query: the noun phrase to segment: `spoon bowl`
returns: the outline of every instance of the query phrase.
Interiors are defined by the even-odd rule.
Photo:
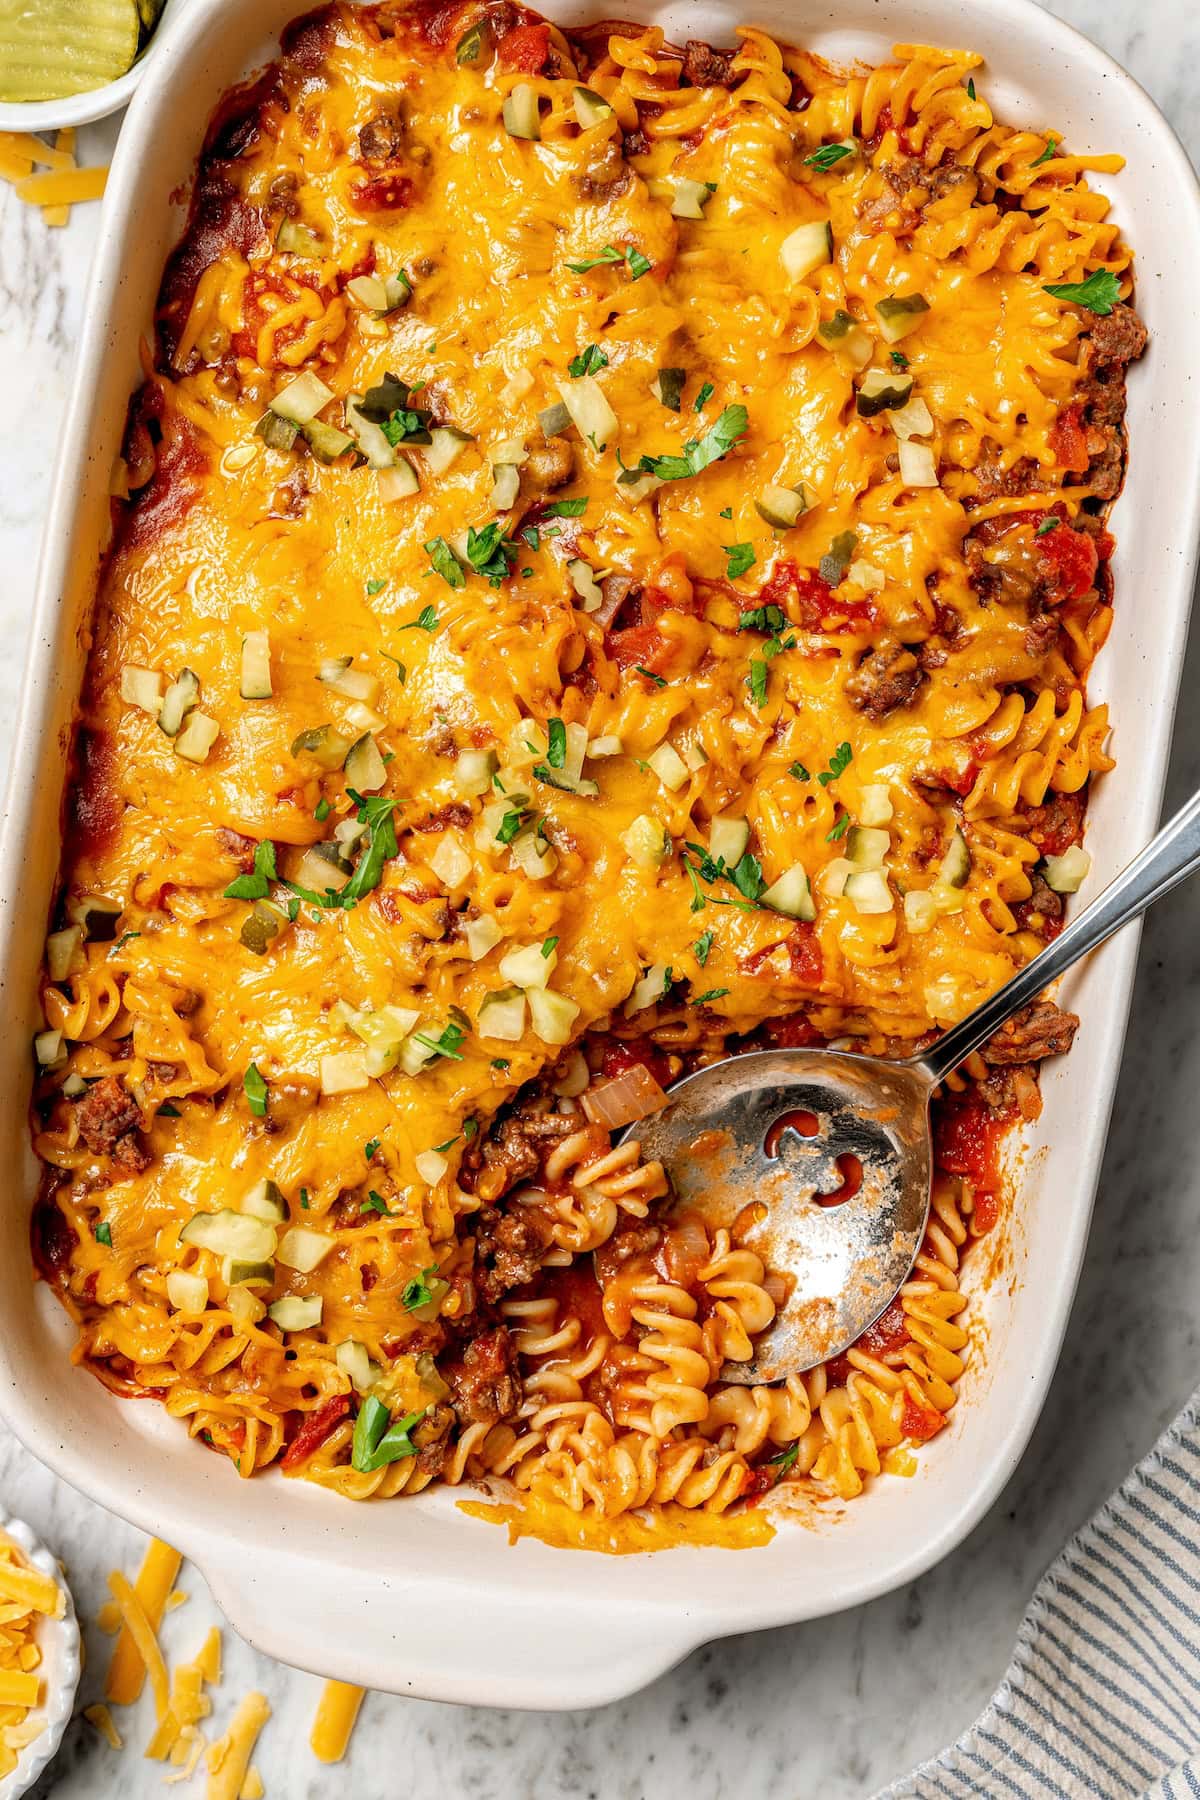
[[[771,1326],[756,1339],[753,1361],[725,1364],[722,1379],[743,1384],[774,1382],[840,1354],[871,1325],[909,1274],[922,1240],[929,1205],[932,1163],[928,1100],[932,1085],[923,1066],[819,1049],[780,1048],[738,1055],[695,1072],[672,1087],[669,1108],[633,1127],[646,1158],[658,1158],[669,1171],[680,1206],[700,1215],[710,1230],[736,1225],[736,1238],[791,1284]]]

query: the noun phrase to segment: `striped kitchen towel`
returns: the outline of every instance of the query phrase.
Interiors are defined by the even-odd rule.
[[[1200,1392],[1096,1516],[1073,1538],[1042,1580],[1026,1613],[1007,1675],[983,1714],[959,1741],[875,1797],[880,1800],[1075,1800],[1079,1797],[1200,1800]]]

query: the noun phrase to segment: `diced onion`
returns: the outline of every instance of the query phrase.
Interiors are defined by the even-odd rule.
[[[428,1186],[436,1186],[448,1172],[449,1165],[446,1157],[439,1152],[430,1150],[418,1154],[414,1159],[417,1173]]]
[[[456,781],[461,792],[471,796],[480,796],[489,791],[492,777],[496,767],[496,757],[494,751],[469,748],[461,751],[456,762]]]
[[[477,961],[489,953],[503,938],[503,933],[495,919],[488,915],[484,915],[479,918],[467,921],[464,928],[464,934],[472,961]]]
[[[878,567],[862,559],[856,559],[847,567],[845,579],[857,586],[864,592],[872,593],[881,591],[885,585],[885,574]]]
[[[570,1042],[574,1024],[580,1010],[579,1004],[566,996],[539,988],[531,988],[527,994],[533,1031],[544,1043],[559,1045]]]
[[[57,983],[66,980],[76,963],[83,939],[82,928],[76,923],[49,935],[46,941],[46,958],[47,970],[51,981]]]
[[[535,832],[529,831],[518,835],[511,845],[511,857],[513,862],[529,879],[540,880],[550,875],[557,866],[558,860],[557,854],[553,847],[538,838]]]
[[[526,368],[519,368],[510,376],[498,396],[499,405],[506,410],[514,406],[533,389],[535,378],[531,371]]]
[[[357,1392],[366,1393],[378,1377],[377,1367],[371,1361],[365,1346],[357,1340],[345,1340],[337,1346],[335,1355],[338,1366],[348,1377]]]
[[[169,1303],[177,1311],[190,1314],[201,1314],[207,1306],[209,1294],[209,1284],[206,1277],[180,1269],[172,1269],[166,1276],[166,1290]]]
[[[909,890],[904,897],[903,907],[906,925],[911,933],[920,934],[930,930],[938,916],[938,908],[934,896],[925,890]]]
[[[662,822],[650,815],[638,815],[619,839],[633,862],[644,870],[654,871],[662,867],[670,855],[670,841]]]
[[[545,988],[557,964],[557,949],[552,946],[546,954],[541,944],[514,947],[499,961],[499,973],[506,982],[522,989]]]
[[[837,857],[827,864],[818,878],[818,885],[822,893],[829,898],[837,899],[843,896],[847,879],[855,872],[855,866],[844,857]]]
[[[723,862],[727,869],[734,869],[740,861],[748,845],[750,828],[746,820],[718,816],[711,821],[709,845],[710,853],[714,860]]]
[[[899,445],[899,465],[901,478],[905,486],[915,488],[930,488],[939,486],[936,466],[932,449],[928,446],[911,441],[901,441]]]
[[[447,888],[457,887],[468,878],[473,868],[472,860],[454,834],[447,832],[441,839],[430,860],[430,869]]]
[[[301,1273],[310,1273],[335,1247],[335,1240],[331,1236],[297,1224],[284,1233],[276,1252],[276,1261]]]
[[[869,827],[881,827],[892,820],[894,811],[888,786],[884,784],[866,784],[860,787],[857,814],[860,824]]]
[[[611,1131],[659,1111],[668,1102],[666,1093],[644,1064],[637,1063],[617,1076],[588,1089],[580,1102],[589,1121]]]
[[[605,758],[623,754],[623,744],[620,737],[611,734],[600,736],[590,741],[587,751],[588,758]]]
[[[1072,845],[1059,856],[1048,856],[1044,858],[1045,879],[1048,886],[1057,893],[1075,893],[1090,871],[1092,859],[1088,853],[1078,845]]]
[[[934,423],[926,402],[920,396],[914,396],[902,407],[887,412],[888,421],[897,437],[903,440],[931,434],[934,428]]]
[[[328,1096],[364,1090],[369,1086],[370,1080],[362,1053],[349,1051],[323,1055],[319,1061],[321,1092]]]
[[[670,791],[675,792],[687,782],[689,772],[687,765],[679,754],[669,742],[664,742],[648,755],[647,761],[649,766],[658,777],[661,783]]]
[[[159,714],[162,702],[162,677],[158,672],[133,665],[127,665],[122,669],[120,695],[122,700],[155,717]]]
[[[635,985],[624,1007],[625,1017],[630,1018],[661,998],[667,990],[669,970],[666,965],[656,964],[650,967]]]
[[[56,1029],[50,1029],[37,1034],[34,1039],[34,1049],[36,1058],[40,1066],[47,1069],[52,1069],[62,1065],[67,1059],[63,1032]]]
[[[516,1043],[523,1036],[525,1024],[526,996],[522,990],[514,988],[490,994],[481,1006],[478,1018],[478,1030],[481,1037]]]

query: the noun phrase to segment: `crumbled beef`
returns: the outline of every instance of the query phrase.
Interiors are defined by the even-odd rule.
[[[597,1280],[606,1285],[634,1257],[651,1255],[658,1248],[662,1235],[660,1227],[648,1221],[626,1224],[611,1236],[595,1253]]]
[[[1033,458],[1022,456],[1006,469],[999,462],[983,461],[972,471],[977,485],[977,493],[972,503],[976,504],[998,498],[1011,498],[1045,490],[1046,484],[1039,473],[1039,466]]]
[[[1039,659],[1044,658],[1057,641],[1060,628],[1059,616],[1053,612],[1039,612],[1031,615],[1024,636],[1025,647],[1031,657]]]
[[[236,860],[243,871],[249,871],[253,868],[256,840],[220,824],[216,829],[215,834],[219,848]]]
[[[1046,926],[1056,927],[1062,916],[1064,909],[1063,897],[1050,887],[1041,875],[1035,873],[1031,879],[1031,895],[1014,907],[1014,914],[1022,929],[1033,930],[1044,936],[1048,935]]]
[[[718,51],[706,43],[696,40],[689,40],[685,46],[682,65],[683,79],[690,85],[696,87],[732,86],[737,78],[732,69],[732,55]]]
[[[402,153],[404,137],[402,121],[393,113],[381,112],[370,119],[359,129],[358,138],[360,155],[364,160],[374,162],[387,162],[395,159]]]
[[[983,1047],[983,1057],[990,1067],[1002,1067],[1039,1061],[1046,1057],[1064,1054],[1069,1050],[1079,1023],[1078,1016],[1064,1011],[1050,1001],[1033,1002],[1001,1027]]]
[[[644,131],[640,127],[623,135],[622,144],[623,153],[627,159],[648,154],[650,147],[650,140]]]
[[[852,704],[878,722],[895,710],[911,702],[925,678],[916,657],[901,644],[891,643],[870,650],[846,685],[846,693]]]
[[[275,177],[269,186],[267,211],[287,218],[295,218],[299,211],[297,196],[299,185],[299,177],[293,171],[284,171]]]
[[[515,1413],[521,1401],[522,1392],[515,1347],[506,1327],[499,1326],[473,1339],[467,1346],[462,1360],[444,1366],[441,1372],[451,1388],[455,1409],[463,1422],[492,1424]]]
[[[1025,832],[1030,842],[1038,848],[1043,855],[1060,855],[1072,844],[1081,841],[1085,799],[1082,794],[1065,794],[1052,794],[1043,804],[1025,810]]]
[[[604,143],[589,166],[575,178],[575,185],[582,198],[605,201],[623,194],[630,186],[633,176],[625,160],[621,144],[615,138],[608,138]]]
[[[1147,330],[1130,305],[1118,303],[1107,316],[1095,315],[1090,334],[1092,358],[1095,364],[1108,363],[1128,364],[1141,356],[1147,345]]]
[[[274,491],[269,518],[294,520],[301,517],[310,491],[308,473],[301,464],[296,467]]]
[[[449,802],[410,827],[413,832],[423,833],[440,832],[452,826],[462,829],[466,828],[471,824],[473,816],[470,806],[462,802]]]
[[[956,187],[970,183],[974,191],[979,179],[974,171],[953,162],[945,163],[934,169],[928,169],[917,160],[910,161],[891,165],[884,171],[884,185],[881,195],[865,204],[861,214],[862,222],[873,230],[880,230],[897,215],[901,232],[910,232],[919,224],[925,209],[941,200]]]
[[[141,1122],[140,1109],[116,1076],[106,1076],[92,1085],[79,1104],[76,1116],[84,1143],[95,1154],[110,1155],[131,1172],[139,1172],[148,1165],[150,1159],[134,1134]]]
[[[574,475],[574,453],[571,445],[564,437],[554,437],[547,439],[540,434],[530,448],[527,460],[522,470],[522,488],[531,500],[562,487]]]
[[[551,1241],[551,1228],[544,1215],[529,1207],[518,1205],[506,1213],[492,1207],[482,1208],[475,1226],[476,1278],[484,1299],[496,1302],[511,1288],[522,1286],[533,1278]]]
[[[580,1120],[564,1114],[518,1109],[502,1122],[483,1145],[483,1168],[476,1182],[476,1192],[487,1201],[497,1199],[518,1181],[526,1178],[539,1170],[544,1150],[556,1141],[578,1127]]]

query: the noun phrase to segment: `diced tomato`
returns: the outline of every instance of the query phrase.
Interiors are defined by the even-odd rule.
[[[1047,597],[1054,603],[1061,600],[1079,599],[1093,586],[1099,559],[1096,541],[1086,532],[1060,524],[1036,541],[1043,565],[1048,565],[1053,574],[1053,585]]]
[[[1073,403],[1059,413],[1048,435],[1048,442],[1060,468],[1077,473],[1085,473],[1089,466],[1086,429],[1080,403]]]
[[[936,1110],[934,1126],[935,1157],[938,1165],[946,1172],[969,1178],[977,1189],[995,1193],[1001,1186],[1000,1147],[1011,1120],[1005,1115],[989,1108],[981,1101],[969,1098],[945,1102]]]
[[[623,670],[640,666],[661,675],[670,659],[671,644],[654,625],[642,625],[605,633],[605,651]]]
[[[990,1191],[976,1191],[975,1204],[972,1216],[972,1225],[977,1234],[983,1234],[992,1230],[998,1220],[1000,1209],[1000,1197],[998,1193]]]
[[[361,212],[367,213],[398,210],[407,207],[411,201],[414,185],[411,179],[392,170],[386,170],[352,186],[349,191],[350,202]]]
[[[824,972],[822,952],[814,927],[806,922],[797,925],[785,940],[790,976],[797,984],[811,988],[820,987]],[[748,976],[761,974],[769,958],[774,957],[780,945],[772,945],[739,961],[742,972]],[[773,962],[770,970],[774,974],[776,966]]]
[[[1040,806],[1028,808],[1026,815],[1026,832],[1029,839],[1044,855],[1061,855],[1070,845],[1081,841],[1084,815],[1084,797],[1079,794],[1052,794],[1050,798]]]
[[[342,1394],[334,1397],[308,1415],[285,1451],[281,1463],[282,1469],[291,1469],[309,1458],[350,1411],[350,1395]]]
[[[497,47],[498,60],[503,67],[532,74],[542,71],[548,59],[551,29],[545,24],[531,24],[517,27],[501,38]]]
[[[854,601],[835,596],[829,584],[818,575],[801,571],[794,561],[781,560],[759,590],[757,600],[761,605],[775,604],[789,618],[808,631],[836,631],[844,628],[848,623],[874,620],[875,608],[870,600]]]
[[[936,1435],[946,1424],[945,1415],[933,1408],[924,1405],[914,1400],[911,1395],[906,1394],[901,1423],[901,1427],[906,1436],[919,1442],[927,1441]]]
[[[702,615],[706,599],[703,593],[695,592],[688,600],[683,600],[651,585],[646,585],[641,594],[642,620],[650,625],[665,612],[671,611],[694,617]]]
[[[668,1055],[644,1036],[626,1040],[613,1039],[605,1048],[602,1060],[602,1072],[606,1078],[613,1078],[639,1064],[643,1065],[660,1085],[665,1087],[672,1079]]]
[[[856,1341],[852,1347],[881,1360],[910,1340],[907,1317],[898,1296],[884,1312]],[[831,1360],[825,1367],[830,1388],[843,1386],[853,1367],[845,1354]]]

